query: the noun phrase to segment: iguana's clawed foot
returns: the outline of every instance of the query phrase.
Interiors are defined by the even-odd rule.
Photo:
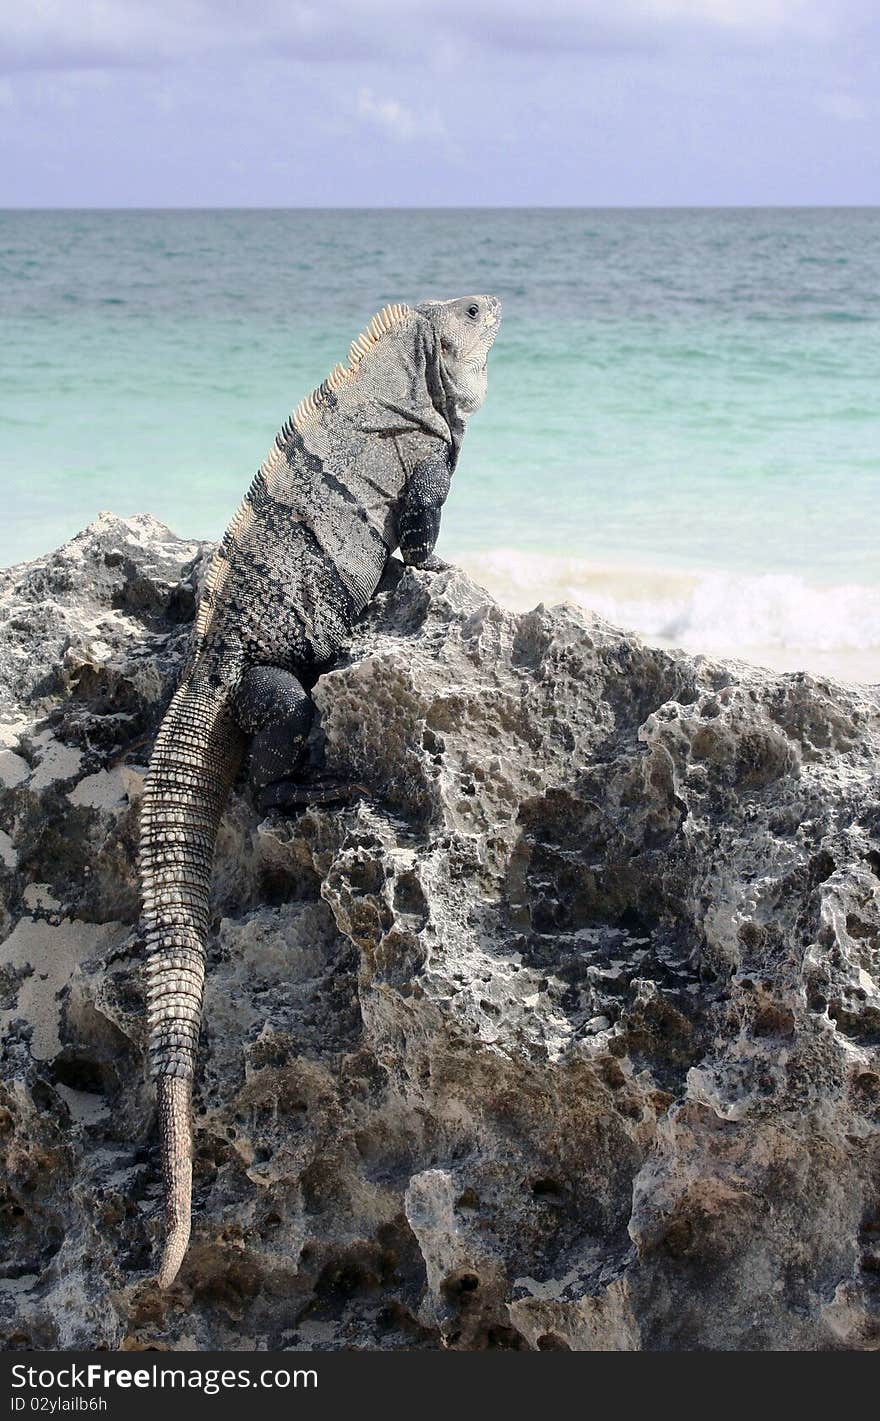
[[[282,813],[317,805],[340,803],[347,804],[359,798],[368,797],[370,792],[366,786],[356,782],[346,781],[328,775],[304,780],[291,778],[275,781],[258,791],[256,797],[258,807],[262,812],[277,811]]]

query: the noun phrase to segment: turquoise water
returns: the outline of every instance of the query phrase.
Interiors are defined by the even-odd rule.
[[[0,212],[0,454],[4,491],[0,564],[31,557],[64,540],[103,509],[151,512],[186,534],[218,535],[288,410],[346,353],[350,339],[385,302],[490,290],[505,299],[505,320],[491,359],[489,400],[469,429],[445,518],[440,551],[471,566],[512,601],[566,592],[655,636],[722,644],[880,651],[880,418],[880,209],[742,210]]]

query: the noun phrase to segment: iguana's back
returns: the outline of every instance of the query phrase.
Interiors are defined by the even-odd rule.
[[[335,653],[374,592],[391,551],[397,544],[397,510],[409,472],[419,461],[444,458],[451,442],[450,430],[426,397],[424,357],[412,337],[412,313],[402,305],[385,308],[352,346],[349,367],[338,366],[314,395],[303,401],[278,436],[227,531],[212,568],[200,614],[199,633],[207,660],[256,661],[294,667],[321,664]]]

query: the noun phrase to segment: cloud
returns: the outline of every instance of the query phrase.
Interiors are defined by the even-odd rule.
[[[726,29],[744,29],[756,31],[786,27],[801,27],[818,8],[809,0],[643,0],[642,12],[664,20],[685,20]]]
[[[681,43],[682,39],[760,42],[787,32],[805,37],[828,34],[826,10],[818,0],[616,0],[542,0],[538,6],[534,0],[443,0],[442,11],[448,25],[490,47],[519,51],[604,52],[648,52]],[[428,7],[438,24],[442,23],[440,2]],[[848,0],[838,0],[843,11]]]
[[[357,114],[360,119],[398,141],[408,141],[421,136],[442,137],[445,131],[442,121],[435,110],[419,118],[405,105],[395,98],[380,98],[370,88],[360,88],[357,98]]]
[[[40,4],[5,6],[0,21],[0,63],[7,69],[43,68],[48,69],[113,67],[122,62],[136,63],[158,56],[160,35],[168,44],[171,40],[170,26],[171,14],[164,16],[160,27],[145,14],[136,0],[123,0],[117,4],[104,0],[43,0]]]
[[[367,23],[370,0],[361,5],[345,0],[330,8],[295,0],[251,0],[246,8],[232,0],[43,0],[39,3],[6,7],[0,21],[0,67],[10,70],[156,67],[232,54],[244,59],[281,53],[308,60],[338,61],[365,55],[380,47],[381,37]]]
[[[851,94],[844,92],[834,92],[820,95],[817,101],[817,107],[824,113],[840,122],[847,123],[857,122],[868,116],[868,106],[865,102]]]
[[[327,64],[405,56],[424,68],[437,52],[466,57],[467,51],[562,53],[644,50],[681,42],[682,37],[760,42],[785,34],[812,41],[869,19],[872,0],[838,0],[832,8],[821,0],[543,0],[539,8],[532,0],[337,0],[331,5],[312,0],[231,0],[42,0],[38,3],[5,5],[0,23],[0,67],[6,70],[162,66],[226,55],[244,61],[253,56],[273,56]]]
[[[380,128],[394,137],[405,140],[413,138],[417,131],[415,118],[411,111],[395,99],[379,99],[369,88],[363,88],[358,92],[357,111],[359,117]]]

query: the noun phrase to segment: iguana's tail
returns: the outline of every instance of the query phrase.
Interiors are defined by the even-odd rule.
[[[211,871],[217,831],[229,790],[239,766],[244,742],[229,713],[226,692],[194,676],[185,680],[172,700],[156,740],[147,777],[141,819],[140,861],[147,960],[147,996],[151,1074],[156,1078],[166,1217],[166,1241],[159,1277],[160,1287],[172,1284],[187,1249],[190,1231],[192,1162],[191,1096],[202,1009]]]

